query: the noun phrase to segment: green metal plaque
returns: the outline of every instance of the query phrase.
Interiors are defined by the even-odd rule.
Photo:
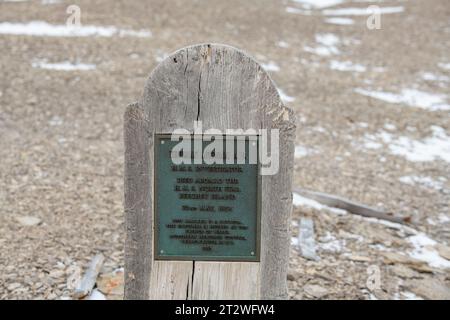
[[[250,148],[257,153],[260,141],[256,135],[251,139],[247,136],[240,136],[240,140],[236,138],[227,145],[226,141],[231,136],[223,136],[224,152],[217,157],[223,156],[223,163],[206,164],[204,160],[200,163],[192,158],[190,163],[174,164],[171,155],[174,147],[181,142],[171,140],[171,136],[166,134],[156,134],[154,154],[155,171],[154,190],[154,229],[155,233],[154,246],[156,260],[200,260],[223,261],[259,261],[260,243],[260,191],[259,160],[249,161]],[[201,149],[202,154],[212,142],[203,140],[201,136],[192,136],[192,152]],[[245,161],[238,161],[238,152],[241,157],[245,149]],[[234,163],[227,162],[225,157],[234,157]],[[231,144],[235,146],[231,151],[225,147]],[[199,141],[195,148],[194,142],[195,138]]]

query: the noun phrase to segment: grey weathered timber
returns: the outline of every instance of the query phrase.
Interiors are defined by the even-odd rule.
[[[292,204],[292,174],[295,132],[295,122],[293,112],[282,104],[276,88],[268,75],[257,62],[243,52],[229,46],[213,44],[202,44],[181,49],[171,55],[155,68],[148,79],[141,100],[127,108],[124,121],[125,159],[125,206],[127,238],[125,248],[125,299],[286,299],[287,295],[286,279],[290,241],[289,227]],[[158,133],[171,133],[174,129],[183,128],[192,131],[196,120],[202,121],[203,129],[280,129],[280,168],[278,174],[262,176],[261,219],[261,262],[157,261],[153,260],[153,189],[153,134]]]
[[[301,256],[306,259],[316,261],[320,260],[316,253],[316,248],[314,228],[314,221],[310,218],[304,217],[299,220],[299,224],[298,246]]]
[[[151,249],[152,241],[151,233],[152,219],[152,186],[151,182],[152,170],[150,158],[150,144],[152,141],[149,137],[149,122],[143,109],[137,104],[132,104],[127,107],[124,118],[125,162],[125,187],[124,191],[126,239],[125,246],[125,268],[127,271],[125,279],[126,297],[136,299],[146,299],[148,296],[149,286],[150,266],[152,258],[152,253]]]
[[[103,254],[98,254],[92,259],[85,274],[81,280],[73,295],[73,298],[80,299],[90,295],[96,283],[98,275],[99,274],[104,262],[104,258]]]
[[[301,188],[294,188],[294,192],[298,193],[300,195],[314,200],[327,206],[345,210],[351,213],[371,218],[375,218],[389,221],[402,224],[406,224],[411,222],[411,217],[405,217],[395,216],[391,213],[372,208],[365,205],[348,200],[338,196],[315,191],[308,190]]]

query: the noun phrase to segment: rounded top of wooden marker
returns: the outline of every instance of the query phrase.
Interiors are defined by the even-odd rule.
[[[276,86],[264,68],[253,58],[243,51],[227,45],[206,43],[186,47],[176,51],[170,55],[155,67],[148,78],[140,104],[148,112],[149,118],[157,116],[165,122],[160,128],[169,132],[181,124],[179,119],[183,118],[183,126],[187,122],[202,121],[204,128],[230,129],[239,128],[246,129],[251,128],[256,129],[272,127],[284,121],[293,122],[293,113],[286,108],[281,100]]]

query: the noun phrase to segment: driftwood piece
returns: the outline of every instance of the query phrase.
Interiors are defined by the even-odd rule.
[[[316,253],[316,248],[314,228],[314,221],[310,218],[301,218],[299,224],[298,244],[301,256],[309,260],[318,261],[319,259]]]
[[[360,216],[375,218],[403,224],[410,222],[410,217],[397,217],[392,214],[366,206],[337,196],[319,192],[307,190],[302,188],[294,188],[293,191],[304,197],[315,200],[316,201],[327,206],[342,209],[347,211],[353,214],[362,215]]]
[[[73,295],[74,299],[81,299],[91,294],[96,282],[99,273],[103,265],[104,261],[104,257],[102,254],[98,254],[92,259],[78,287],[75,291]]]

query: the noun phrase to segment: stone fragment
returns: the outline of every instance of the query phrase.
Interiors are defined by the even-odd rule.
[[[430,279],[414,280],[410,280],[403,285],[409,290],[419,296],[431,300],[450,300],[450,288],[443,283],[436,279],[428,278]]]
[[[19,217],[15,217],[16,221],[20,223],[23,226],[28,226],[26,227],[32,226],[36,226],[40,224],[41,224],[42,220],[40,218],[31,216],[17,216]]]
[[[402,278],[412,278],[417,277],[417,273],[413,270],[410,268],[402,264],[392,265],[391,269],[394,274]]]
[[[306,295],[310,296],[317,299],[320,299],[326,296],[329,292],[327,289],[321,286],[317,285],[305,285],[303,288],[304,291]]]
[[[435,248],[438,252],[440,256],[448,260],[450,260],[450,247],[441,244],[437,244],[435,247]]]
[[[8,284],[7,290],[12,291],[13,291],[19,288],[20,286],[21,288],[21,284],[19,283],[13,283],[9,285]]]

